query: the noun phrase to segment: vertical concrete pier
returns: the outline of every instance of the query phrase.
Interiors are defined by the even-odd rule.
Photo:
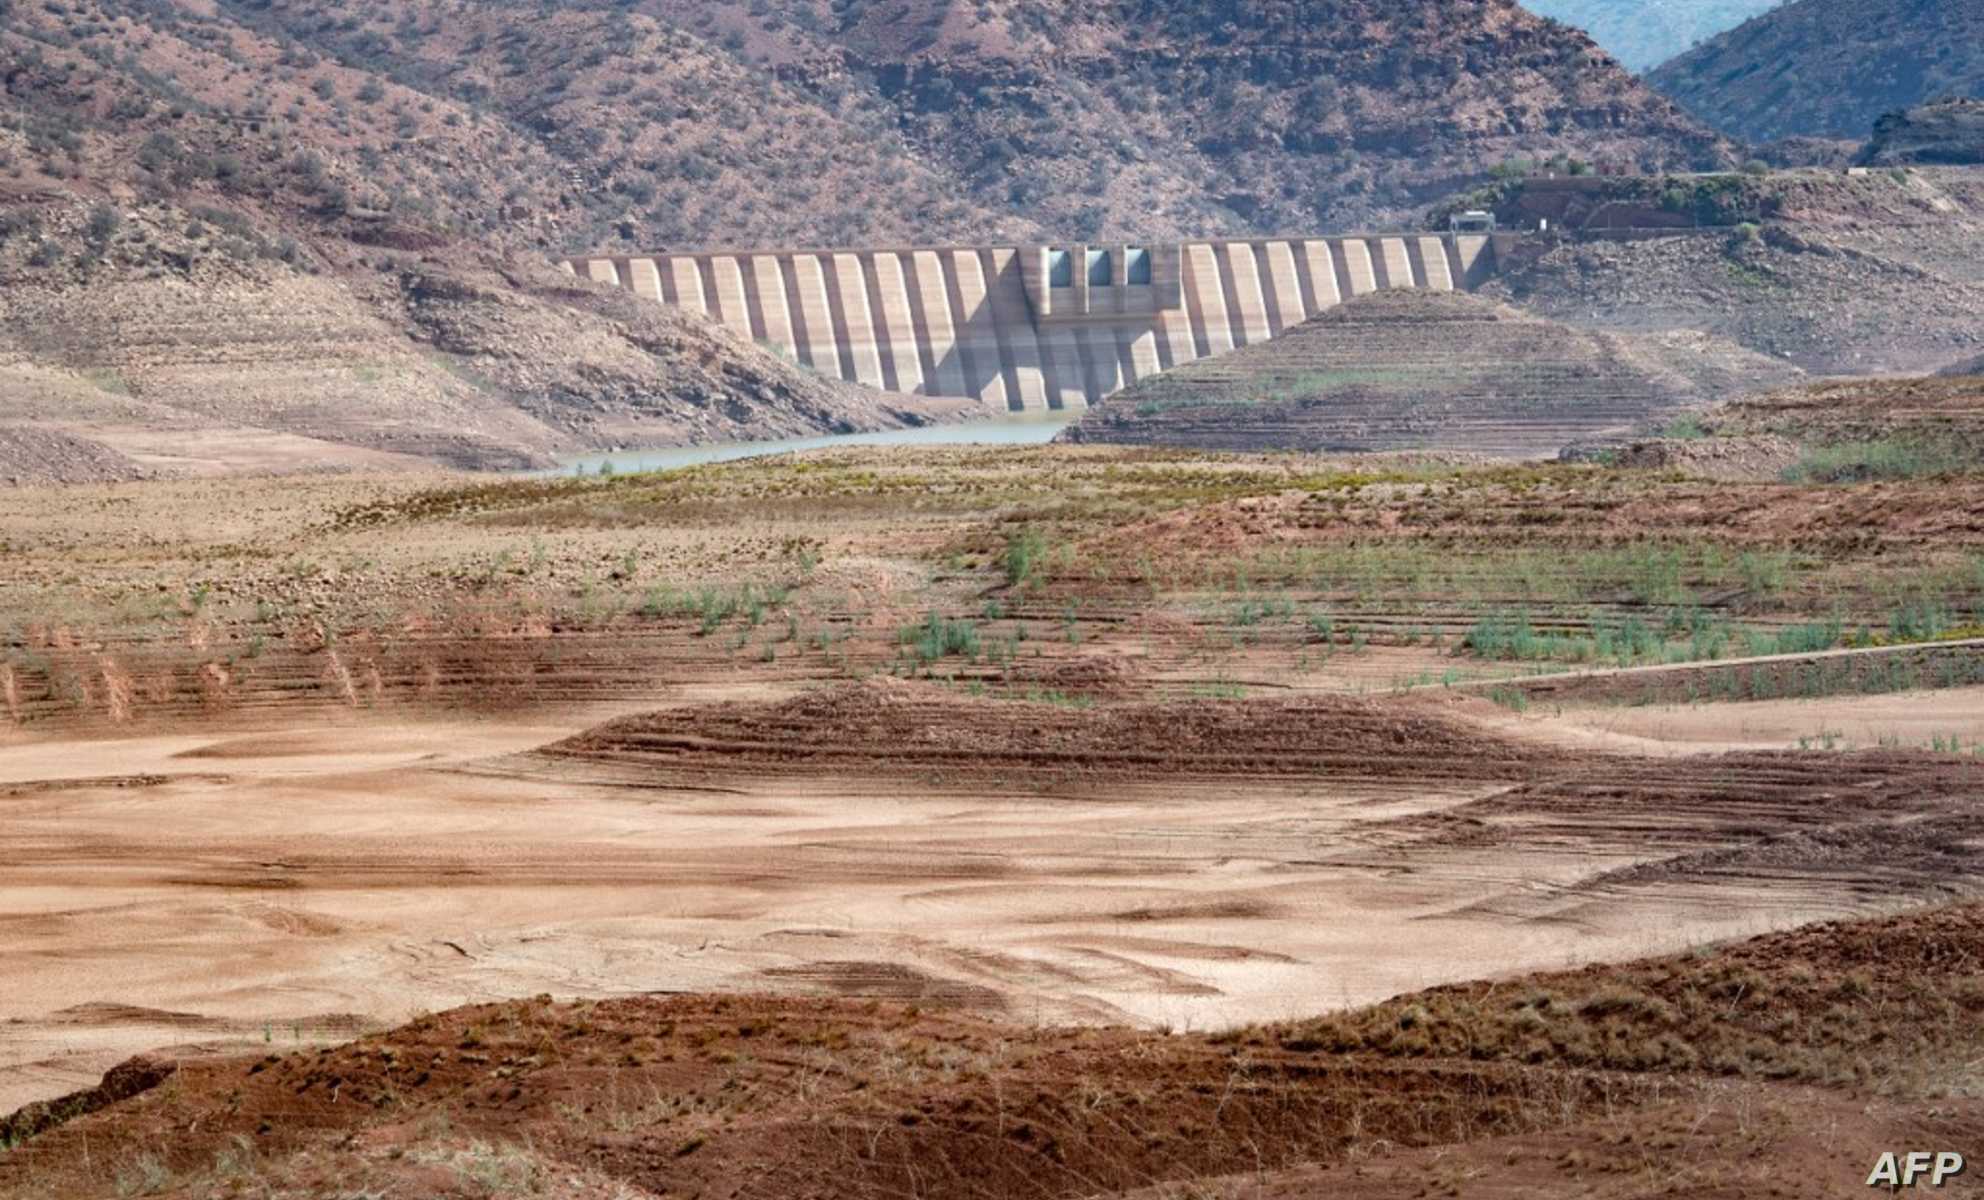
[[[1152,373],[1267,339],[1347,299],[1383,288],[1474,289],[1492,272],[1498,246],[1490,235],[1457,233],[1149,244],[702,252],[567,260],[568,271],[719,322],[822,374],[889,390],[978,398],[993,407],[1016,410],[1079,408]]]

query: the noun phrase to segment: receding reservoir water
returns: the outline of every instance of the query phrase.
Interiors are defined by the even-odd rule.
[[[841,446],[958,445],[1012,445],[1045,443],[1074,420],[1078,414],[1056,411],[1021,414],[956,424],[767,441],[632,450],[584,455],[563,461],[558,469],[545,474],[594,475],[607,463],[615,473],[665,470],[722,461]]]

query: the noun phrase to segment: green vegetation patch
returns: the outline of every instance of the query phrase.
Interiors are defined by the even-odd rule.
[[[1976,470],[1979,458],[1956,441],[1917,437],[1900,437],[1826,445],[1808,449],[1799,462],[1784,471],[1783,479],[1795,483],[1827,483],[1917,479]]]

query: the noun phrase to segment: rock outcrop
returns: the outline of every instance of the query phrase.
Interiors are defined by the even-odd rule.
[[[1984,165],[1984,99],[1951,98],[1884,115],[1875,124],[1873,136],[1860,157],[1863,163],[1884,166],[1912,164]]]

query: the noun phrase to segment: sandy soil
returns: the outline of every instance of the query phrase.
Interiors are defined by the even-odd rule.
[[[1984,744],[1984,687],[1904,692],[1877,696],[1835,697],[1687,705],[1567,706],[1560,717],[1540,717],[1530,723],[1541,729],[1558,726],[1590,731],[1617,748],[1680,753],[1803,748],[1841,749],[1889,746],[1930,747],[1940,740],[1967,749]]]
[[[643,996],[561,1003],[546,997],[452,1009],[332,1048],[258,1047],[246,1054],[135,1058],[95,1087],[0,1120],[0,1170],[0,1194],[46,1199],[146,1194],[193,1200],[401,1196],[470,1200],[523,1195],[599,1200],[698,1195],[748,1200],[901,1200],[902,1196],[1154,1200],[1441,1196],[1703,1200],[1864,1195],[1868,1167],[1892,1146],[1973,1147],[1984,1122],[1975,1094],[1984,1006],[1984,907],[1972,901],[1877,919],[1814,926],[1667,957],[1432,989],[1349,1013],[1212,1034],[1026,1025],[949,1005],[773,996]],[[1959,1176],[1946,1189],[1976,1195],[1978,1180]]]
[[[1592,729],[1595,716],[1521,720],[1460,696],[1246,702],[1072,711],[1049,704],[966,700],[945,689],[904,683],[674,710],[596,727],[604,709],[561,717],[288,724],[209,735],[20,738],[0,760],[0,838],[16,853],[0,892],[0,976],[19,981],[0,1001],[0,1109],[86,1085],[126,1054],[164,1044],[260,1045],[334,1039],[452,1004],[524,996],[764,990],[904,999],[997,1012],[1023,1021],[1132,1022],[1201,1030],[1352,1005],[1449,980],[1650,953],[1966,888],[1984,872],[1967,854],[1899,862],[1856,831],[1903,818],[1961,842],[1969,814],[1952,798],[1984,771],[1925,756],[1684,761],[1561,755],[1566,730]],[[1631,746],[1685,730],[1640,711]],[[1063,743],[1079,769],[1046,765],[1040,739]],[[1835,841],[1822,863],[1795,850],[1815,838]],[[1084,744],[1099,737],[1124,758],[1113,767]]]
[[[1364,464],[1037,446],[911,454],[851,450],[653,476],[499,483],[417,472],[20,489],[0,546],[0,1146],[0,1196],[304,1197],[691,1194],[857,1200],[933,1195],[1086,1197],[1192,1179],[1183,1195],[1313,1194],[1316,1164],[1396,1166],[1329,1182],[1328,1194],[1456,1194],[1716,1196],[1814,1148],[1729,1114],[1805,1112],[1789,1084],[1890,1086],[1899,1038],[1914,1079],[1975,1096],[1977,1050],[1947,1040],[1984,1023],[1978,906],[1984,866],[1983,593],[1967,479],[1806,487],[1718,484],[1603,469]],[[1882,1117],[1827,1089],[1835,1166],[1926,1118],[1922,1102]],[[1767,633],[1832,615],[1859,632],[1847,650],[1736,659]],[[1547,657],[1496,657],[1467,640],[1514,604],[1557,639]],[[1900,913],[1839,956],[1804,937],[1814,919]],[[1896,597],[1939,597],[1938,642],[1902,635]],[[1622,1139],[1703,1149],[1696,1175],[1619,1150]],[[1631,617],[1656,631],[1644,657],[1598,652]],[[1719,940],[1789,928],[1723,971]],[[1723,639],[1713,661],[1606,670],[1686,656],[1704,628]],[[1444,1160],[1399,1151],[1461,1141]]]

